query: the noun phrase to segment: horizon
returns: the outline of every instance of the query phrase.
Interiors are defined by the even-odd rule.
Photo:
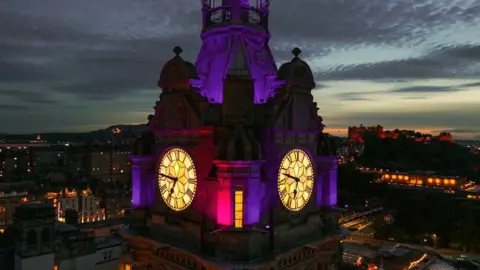
[[[325,1],[306,1],[300,4],[285,0],[272,1],[270,14],[271,48],[278,67],[292,58],[291,50],[297,46],[304,52],[299,56],[309,64],[314,74],[317,85],[312,94],[317,102],[325,124],[332,134],[344,134],[348,126],[363,124],[369,126],[380,124],[390,128],[421,130],[427,133],[449,132],[457,139],[480,140],[480,128],[476,123],[480,113],[480,37],[476,33],[480,24],[479,3],[421,0],[400,2],[391,0]],[[160,72],[166,61],[174,56],[172,50],[175,45],[182,46],[184,59],[194,62],[200,46],[200,1],[159,1],[141,0],[133,2],[125,0],[99,2],[90,0],[80,2],[48,0],[23,4],[24,0],[5,2],[0,14],[0,48],[5,56],[0,61],[0,112],[5,116],[0,121],[1,133],[87,132],[98,127],[110,126],[111,122],[142,123],[151,112],[161,90],[155,85]]]
[[[72,131],[69,132],[65,131],[54,131],[38,132],[16,133],[0,133],[0,135],[15,136],[15,135],[22,136],[32,135],[33,136],[45,134],[75,134],[93,132],[104,130],[106,130],[109,128],[119,126],[137,126],[145,124],[143,123],[134,123],[130,124],[115,124],[88,130]],[[438,136],[441,132],[445,132],[450,133],[449,131],[438,131],[426,130],[403,128],[388,128],[380,124],[379,125],[383,126],[385,131],[392,131],[396,129],[401,130],[409,130],[422,133],[423,134],[429,134],[433,136]],[[341,137],[348,138],[348,129],[335,129],[326,127],[323,132],[337,137]],[[458,138],[452,135],[454,140],[459,141],[480,141],[480,139]],[[359,127],[361,125],[351,126],[349,127]],[[363,126],[368,127],[367,124]],[[373,126],[378,126],[376,125],[370,125]]]

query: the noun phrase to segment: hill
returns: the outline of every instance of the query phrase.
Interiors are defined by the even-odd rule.
[[[39,134],[42,139],[52,143],[58,141],[81,142],[103,141],[111,139],[113,134],[111,130],[117,128],[126,133],[127,131],[131,130],[135,136],[139,136],[142,132],[146,130],[146,124],[132,125],[125,125],[119,124],[117,125],[110,126],[104,129],[100,129],[95,131],[76,133],[41,133]],[[8,141],[15,140],[33,140],[38,134],[1,134],[0,139],[4,139]],[[120,133],[120,137],[123,135]]]

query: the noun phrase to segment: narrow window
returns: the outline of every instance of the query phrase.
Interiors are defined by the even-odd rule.
[[[235,188],[235,196],[234,200],[235,204],[234,206],[235,224],[235,228],[242,228],[243,226],[243,191],[241,188],[237,188],[236,190]]]

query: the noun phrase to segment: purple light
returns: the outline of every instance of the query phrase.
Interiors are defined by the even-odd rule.
[[[337,203],[337,161],[336,163],[337,157],[335,156],[318,156],[319,166],[319,175],[317,176],[317,180],[320,185],[317,185],[317,204],[320,205],[331,206],[335,206]]]
[[[130,156],[132,163],[132,207],[145,207],[153,205],[155,199],[156,193],[155,176],[156,174],[151,172],[150,167],[155,166],[154,163],[155,158],[152,156]]]
[[[195,63],[197,69],[198,79],[190,79],[191,86],[199,89],[199,93],[211,103],[223,103],[223,83],[232,64],[236,59],[237,54],[241,53],[254,84],[254,104],[265,103],[273,94],[275,89],[285,84],[283,80],[277,80],[277,67],[268,44],[270,37],[268,30],[268,1],[262,1],[259,7],[253,7],[238,0],[234,0],[225,5],[213,6],[211,2],[205,3],[203,7],[204,31],[201,35],[202,46]],[[254,22],[242,15],[246,12],[257,14],[259,19]],[[211,14],[224,14],[220,21],[212,21]],[[241,20],[244,24],[233,23]],[[260,27],[250,26],[255,25]]]

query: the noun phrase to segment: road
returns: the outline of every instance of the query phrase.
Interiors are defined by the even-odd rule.
[[[347,243],[349,242],[352,243],[374,246],[377,247],[386,247],[390,246],[393,247],[399,245],[407,247],[414,249],[418,249],[420,250],[434,252],[434,253],[446,256],[447,255],[459,255],[463,254],[473,256],[479,256],[475,254],[466,254],[461,251],[457,250],[447,249],[436,249],[420,245],[411,244],[403,243],[392,241],[385,241],[372,238],[367,236],[363,236],[354,232],[347,236],[347,238],[343,241]]]

